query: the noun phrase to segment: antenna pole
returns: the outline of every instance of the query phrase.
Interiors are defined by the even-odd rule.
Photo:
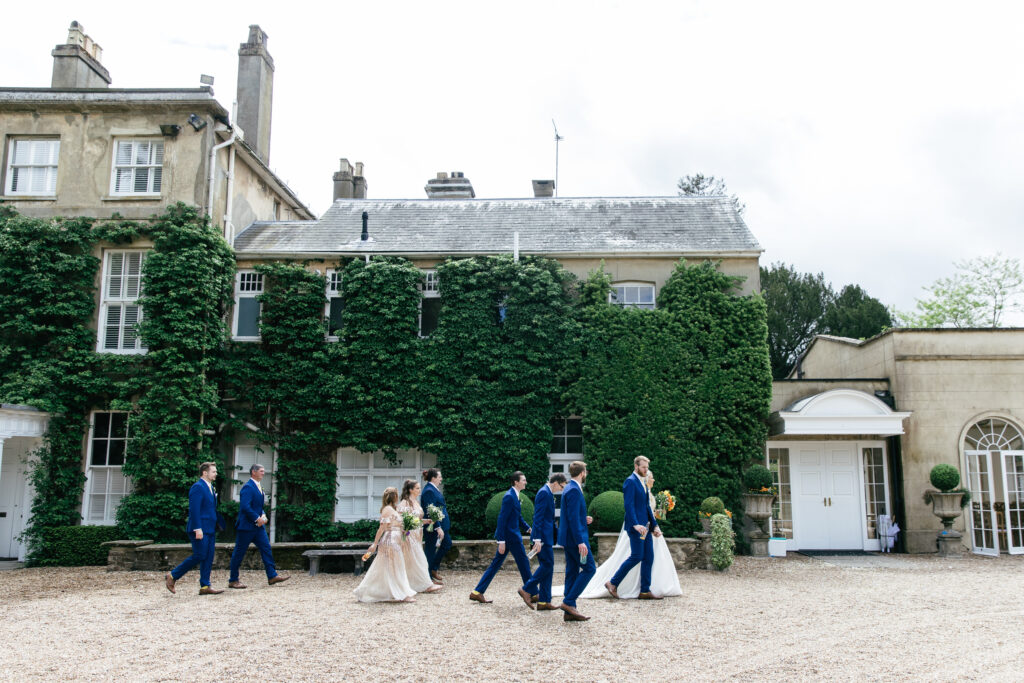
[[[554,196],[557,197],[558,195],[559,184],[558,180],[559,174],[559,142],[565,138],[559,135],[555,121],[552,119],[553,126],[555,135],[556,151],[555,178]]]

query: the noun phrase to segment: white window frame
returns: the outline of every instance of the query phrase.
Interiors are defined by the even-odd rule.
[[[656,296],[657,292],[655,284],[650,282],[633,281],[613,282],[608,297],[608,303],[615,305],[624,307],[637,308],[643,310],[654,310],[656,307]],[[629,302],[619,301],[615,290],[621,287],[634,287],[638,288],[645,287],[650,289],[651,295],[651,300],[649,303],[645,302]]]
[[[90,415],[89,433],[87,441],[85,472],[86,482],[83,489],[82,510],[83,524],[111,526],[116,524],[116,512],[118,505],[112,504],[112,497],[119,495],[118,503],[132,491],[131,482],[121,474],[122,465],[93,465],[95,424],[98,415],[107,416],[114,413],[127,414],[127,411],[92,411]],[[94,518],[91,513],[92,498],[97,495],[104,495],[104,513],[102,518]],[[112,491],[112,475],[116,475],[120,480],[122,492]],[[131,437],[129,420],[125,427],[125,454]],[[92,490],[100,484],[100,479],[105,490],[101,494]],[[100,471],[105,472],[103,477],[98,476]],[[107,441],[111,440],[108,434]]]
[[[110,196],[142,196],[157,197],[161,196],[163,187],[162,176],[165,147],[164,140],[160,138],[114,138],[112,163],[111,167],[110,190]],[[130,188],[126,190],[119,190],[117,186],[118,174],[120,170],[131,171]],[[147,178],[145,191],[136,191],[135,186],[135,179],[140,170],[145,170]],[[118,157],[123,145],[130,145],[130,161],[126,163],[119,163]],[[145,143],[150,144],[148,155],[144,163],[138,162],[139,146]],[[160,174],[154,173],[159,168]]]
[[[55,197],[58,177],[60,145],[60,137],[44,137],[18,136],[9,138],[4,190],[6,195],[13,196]],[[40,191],[36,191],[31,189],[34,178],[30,177],[28,181],[29,189],[21,189],[14,186],[15,171],[21,169],[44,169],[45,184],[46,188]],[[25,163],[16,163],[18,145],[29,145],[29,160]],[[37,161],[33,159],[37,150],[45,144],[46,161]]]
[[[327,326],[327,340],[331,342],[339,341],[339,336],[330,334],[330,312],[331,304],[334,299],[341,299],[343,303],[342,282],[342,270],[328,269],[325,274],[326,278],[326,300],[324,311],[324,319]]]
[[[118,249],[104,251],[101,284],[101,302],[97,327],[97,352],[125,355],[143,354],[148,351],[137,333],[132,347],[125,347],[126,313],[134,307],[136,325],[144,319],[144,310],[137,302],[143,294],[143,268],[149,250],[131,249]],[[116,348],[107,348],[106,343],[109,311],[116,306],[120,311],[120,318],[118,324],[118,339]],[[135,255],[139,255],[137,274],[126,274],[126,267],[130,258]],[[121,256],[121,275],[112,275],[114,256]],[[117,293],[110,293],[114,278],[119,278]],[[137,278],[133,296],[130,281]]]
[[[436,456],[419,450],[403,450],[396,452],[401,464],[392,464],[387,461],[382,452],[364,453],[352,448],[339,448],[336,453],[337,468],[335,521],[352,522],[364,519],[377,519],[384,487],[397,484],[399,492],[405,479],[413,479],[423,484],[421,474],[424,469],[436,466]],[[365,514],[344,514],[342,508],[342,498],[365,501]],[[343,485],[345,480],[361,479],[366,491],[362,494],[349,495]],[[343,467],[343,460],[346,456],[366,466]]]
[[[232,318],[232,340],[237,341],[260,341],[260,334],[253,336],[242,336],[238,334],[238,322],[240,306],[240,300],[244,298],[254,298],[263,293],[265,284],[264,276],[252,269],[244,269],[236,272],[235,283],[234,302]],[[260,306],[257,321],[262,316],[262,303]]]
[[[426,338],[431,335],[424,335],[422,331],[423,325],[423,316],[422,312],[423,304],[423,299],[441,298],[439,278],[435,269],[427,269],[422,271],[423,275],[422,281],[420,285],[421,297],[418,308],[418,325],[417,329],[419,338]]]
[[[274,474],[271,469],[274,461],[273,451],[262,451],[260,446],[252,444],[247,445],[236,445],[234,448],[232,465],[236,470],[233,474],[232,497],[236,502],[240,501],[240,495],[241,487],[251,479],[250,472],[250,467],[256,463],[263,465],[265,472],[264,478],[260,484],[265,496],[269,497],[272,485]]]

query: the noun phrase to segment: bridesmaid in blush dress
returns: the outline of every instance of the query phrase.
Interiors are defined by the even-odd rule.
[[[429,575],[428,563],[424,551],[422,538],[423,532],[422,527],[403,533],[402,545],[406,571],[410,587],[417,592],[433,593],[441,590],[442,586],[432,581]],[[397,508],[399,514],[410,513],[425,523],[429,523],[430,519],[424,519],[424,512],[419,502],[420,485],[416,480],[408,479],[404,482],[401,498]]]
[[[404,534],[401,514],[397,513],[398,491],[393,487],[389,487],[383,492],[380,524],[373,543],[368,550],[378,552],[368,571],[359,585],[353,592],[359,601],[366,602],[401,601],[414,602],[416,592],[410,587],[406,572],[402,541]]]

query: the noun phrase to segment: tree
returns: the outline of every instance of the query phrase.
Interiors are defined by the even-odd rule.
[[[924,287],[929,296],[916,300],[915,311],[897,313],[900,324],[905,327],[953,327],[960,328],[983,327],[1001,327],[1006,311],[1021,310],[1024,291],[1024,272],[1017,258],[1005,258],[997,254],[953,263],[957,270],[952,276],[936,280],[932,285]]]
[[[787,376],[793,366],[815,335],[822,331],[822,320],[833,298],[831,287],[824,279],[824,274],[802,274],[783,263],[777,263],[768,268],[761,267],[761,292],[767,308],[768,344],[773,379],[781,379]]]
[[[856,339],[869,338],[888,328],[893,326],[891,314],[880,301],[870,296],[858,285],[846,285],[829,304],[822,319],[822,327],[823,333]]]
[[[742,215],[746,207],[735,194],[729,195],[725,181],[712,175],[708,176],[699,173],[692,175],[688,175],[680,179],[677,184],[679,196],[725,196],[729,197],[738,214]]]

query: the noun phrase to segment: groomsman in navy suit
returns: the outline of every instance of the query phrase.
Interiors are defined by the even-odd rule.
[[[470,599],[482,603],[492,603],[483,594],[504,562],[508,553],[512,553],[524,584],[530,580],[530,564],[524,549],[520,528],[531,534],[531,528],[522,517],[519,494],[525,487],[527,483],[525,475],[518,470],[511,477],[511,487],[504,495],[498,517],[495,534],[495,538],[498,542],[497,552],[491,563],[470,595]],[[526,594],[525,600],[531,608],[530,595]],[[519,588],[521,596],[523,591]]]
[[[532,602],[537,598],[536,610],[557,610],[556,606],[551,605],[551,588],[554,565],[554,542],[556,534],[554,495],[560,493],[565,486],[567,479],[563,473],[553,473],[548,483],[539,490],[535,498],[531,538],[534,544],[533,549],[538,558],[538,567],[529,580],[518,592],[528,607],[533,608]]]
[[[287,576],[278,576],[265,526],[268,520],[264,511],[265,497],[260,484],[265,475],[265,467],[259,464],[255,464],[250,467],[250,480],[241,487],[239,516],[236,521],[236,540],[230,563],[230,571],[228,587],[234,589],[244,589],[248,587],[239,581],[239,569],[250,544],[255,544],[261,555],[269,585],[273,585],[287,580]]]
[[[175,593],[175,583],[186,573],[198,565],[200,569],[200,595],[222,594],[224,590],[216,590],[211,587],[211,576],[215,547],[215,533],[219,524],[219,518],[216,508],[217,502],[213,484],[218,474],[216,464],[212,462],[205,462],[200,465],[200,478],[189,490],[189,514],[187,528],[192,547],[192,554],[165,576],[165,585],[170,592]]]
[[[558,529],[558,542],[565,550],[565,587],[563,600],[560,607],[564,612],[563,621],[585,621],[589,619],[576,609],[576,600],[583,591],[596,571],[596,565],[590,551],[587,512],[582,487],[587,475],[586,464],[581,461],[573,461],[569,467],[570,481],[563,491],[561,506],[561,519]]]
[[[634,460],[634,472],[624,481],[623,488],[625,515],[625,527],[630,543],[631,554],[622,564],[605,587],[612,596],[618,598],[617,587],[633,567],[640,562],[640,591],[638,599],[647,600],[659,600],[661,596],[656,596],[650,591],[654,554],[652,534],[660,537],[661,532],[650,505],[646,479],[649,466],[649,459],[643,456],[637,456]]]
[[[422,474],[425,484],[422,489],[420,499],[421,505],[426,515],[429,506],[434,505],[442,511],[444,518],[438,523],[434,525],[434,530],[430,531],[424,526],[423,531],[424,551],[428,564],[429,575],[435,582],[442,583],[443,579],[438,572],[440,564],[452,545],[450,530],[450,520],[444,497],[440,490],[443,479],[440,469],[434,468],[427,468]]]

